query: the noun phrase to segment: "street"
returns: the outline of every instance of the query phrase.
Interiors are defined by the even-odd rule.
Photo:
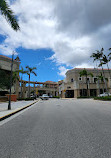
[[[40,101],[30,108],[11,120],[1,125],[0,126],[0,158],[111,158],[111,102],[97,101],[90,99],[50,99],[48,100]]]

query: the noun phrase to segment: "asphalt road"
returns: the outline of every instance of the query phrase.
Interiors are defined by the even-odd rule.
[[[52,99],[47,101],[41,101],[29,109],[19,115],[13,119],[7,122],[0,126],[0,158],[111,158],[111,102],[94,101],[90,99],[89,100],[83,99],[78,100],[74,99],[63,99],[65,100],[57,99]]]

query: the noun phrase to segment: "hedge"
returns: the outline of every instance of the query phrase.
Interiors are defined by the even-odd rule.
[[[94,100],[100,100],[107,101],[111,101],[111,96],[105,96],[103,97],[94,97]]]

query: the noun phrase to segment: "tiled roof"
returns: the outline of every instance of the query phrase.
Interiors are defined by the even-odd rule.
[[[7,59],[12,60],[12,58],[6,57],[8,56],[0,55],[0,57]],[[14,62],[18,62],[15,60],[14,58]]]
[[[57,82],[49,81],[44,82],[47,83],[55,83]]]
[[[0,57],[6,58],[11,60],[12,59],[8,57],[3,55],[0,55]]]

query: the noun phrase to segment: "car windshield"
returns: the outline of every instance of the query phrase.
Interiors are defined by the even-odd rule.
[[[43,96],[49,96],[47,94],[43,94]]]

